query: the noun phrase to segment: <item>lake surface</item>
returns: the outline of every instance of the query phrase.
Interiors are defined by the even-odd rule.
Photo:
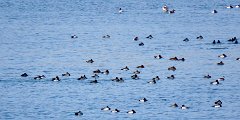
[[[235,59],[240,57],[240,44],[233,44],[227,40],[233,37],[240,38],[240,8],[227,9],[226,6],[240,4],[238,0],[190,0],[174,0],[165,1],[153,0],[50,0],[0,0],[0,7],[0,97],[0,119],[14,119],[18,120],[37,119],[52,119],[56,120],[71,119],[120,119],[204,119],[240,119],[240,79],[239,70],[240,62]],[[111,71],[109,75],[100,74],[98,79],[99,83],[91,84],[93,71],[98,69]],[[175,9],[177,13],[171,14],[163,13],[161,7],[166,4],[171,9]],[[168,107],[175,102],[180,105],[184,104],[190,108],[186,110]],[[101,111],[101,108],[106,106],[119,109],[120,113],[112,113],[108,111]],[[135,69],[141,71],[140,79],[136,80],[130,78]],[[211,85],[210,82],[215,80],[225,75],[225,81],[221,81],[219,85]],[[155,84],[148,84],[147,82],[157,75],[162,79]],[[211,107],[217,99],[223,101],[222,108]],[[187,59],[183,61],[172,61],[168,59],[175,56]],[[111,81],[114,77],[123,77],[124,82],[120,83]],[[61,82],[54,82],[50,80],[57,75],[61,78]],[[38,80],[32,79],[38,75],[45,75],[46,79]],[[143,104],[137,101],[145,96],[149,100]],[[125,113],[133,108],[138,113],[131,115]],[[81,81],[76,79],[85,74],[89,78]],[[83,116],[75,116],[73,112],[83,111]],[[176,66],[177,71],[167,71],[170,66]],[[154,59],[154,55],[162,54],[163,59]],[[222,44],[212,44],[212,40],[220,40]],[[172,74],[176,77],[173,81],[166,78]],[[217,56],[224,53],[228,56],[224,59]],[[202,77],[209,74],[213,77],[208,80]],[[129,66],[129,71],[121,71],[124,66]],[[60,75],[67,72],[71,73],[70,77]],[[143,64],[146,68],[139,69],[135,67]],[[117,13],[120,7],[124,10],[122,14]],[[109,40],[101,37],[105,35],[110,35]],[[77,39],[71,39],[71,35],[78,35]],[[94,63],[85,63],[90,59],[94,59]],[[135,36],[139,36],[139,41],[132,40]],[[201,40],[195,38],[201,35],[205,38]],[[216,64],[221,61],[226,64],[220,66]],[[217,14],[210,13],[214,9],[218,10]],[[20,77],[25,72],[30,76]],[[190,42],[183,42],[184,38],[188,38]],[[138,46],[140,42],[144,42],[144,46]],[[151,34],[153,39],[145,38]]]

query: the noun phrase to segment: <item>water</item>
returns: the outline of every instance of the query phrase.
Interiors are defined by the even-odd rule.
[[[116,119],[236,119],[240,118],[240,109],[239,66],[240,62],[235,60],[239,56],[240,44],[229,44],[228,39],[235,36],[239,39],[240,9],[226,9],[225,6],[231,4],[236,5],[240,2],[236,0],[221,1],[195,0],[190,1],[186,0],[179,1],[137,0],[96,0],[53,0],[49,1],[15,0],[1,0],[0,5],[0,74],[0,85],[1,89],[0,96],[0,119]],[[92,71],[97,69],[104,70],[109,69],[110,75],[100,75],[99,84],[90,84]],[[139,81],[130,78],[137,65],[145,65],[141,72]],[[61,82],[52,82],[51,78],[66,72],[72,73],[70,77],[61,77]],[[176,10],[175,14],[168,14],[162,13],[161,8],[164,4]],[[114,114],[100,110],[107,105],[120,110],[120,113]],[[224,75],[226,80],[217,86],[209,85],[210,82]],[[185,110],[168,107],[175,102],[180,105],[184,104],[191,109]],[[162,79],[153,85],[146,83],[157,74]],[[218,98],[223,102],[223,107],[218,109],[211,107]],[[125,83],[117,83],[110,80],[116,76],[124,78]],[[174,56],[186,58],[185,62],[167,60]],[[47,78],[42,80],[33,80],[34,76],[44,74]],[[75,80],[84,73],[89,79],[82,81]],[[224,44],[216,45],[209,44],[214,40],[220,40]],[[158,61],[152,57],[160,53],[164,58]],[[177,78],[171,81],[165,78],[173,73]],[[132,109],[136,110],[136,114],[129,116],[126,112]],[[75,116],[73,112],[83,111],[84,116]],[[176,66],[177,70],[173,72],[166,69],[171,66]],[[139,103],[139,99],[145,97],[149,100],[145,103]],[[224,59],[218,58],[217,56],[224,53],[229,56]],[[24,71],[30,76],[26,78],[19,77]],[[124,66],[129,66],[130,71],[120,71]],[[209,73],[214,78],[208,79],[202,77]],[[109,34],[112,38],[103,40],[102,36]],[[204,40],[195,40],[198,35],[203,35]],[[221,61],[225,62],[224,66],[217,66],[216,63]],[[95,62],[91,64],[84,62],[92,58]],[[150,40],[145,37],[152,33],[154,38]],[[118,14],[119,7],[123,8],[123,14]],[[218,14],[210,14],[213,9],[217,10]],[[77,35],[78,39],[70,39],[73,34]],[[186,37],[190,39],[189,43],[183,41]],[[139,37],[139,41],[132,40],[135,36]],[[144,42],[144,46],[138,46],[139,42]],[[224,49],[211,49],[213,48],[226,48]]]

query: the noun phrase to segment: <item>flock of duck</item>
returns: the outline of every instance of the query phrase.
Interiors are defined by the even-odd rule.
[[[97,79],[101,73],[106,75],[110,74],[110,70],[102,70],[98,69],[94,71],[93,70],[93,74],[90,78],[95,79],[88,82],[94,84],[95,84],[99,82]],[[183,110],[191,108],[188,106],[183,105],[185,104],[180,105],[176,104],[178,103],[174,103],[170,105],[170,107],[183,109]],[[111,111],[112,113],[116,113],[120,112],[120,110],[115,108],[116,109],[113,109],[108,106],[101,108],[102,111]],[[131,79],[135,80],[140,79],[139,74],[141,74],[142,73],[138,70],[134,71],[132,75],[131,74]],[[226,80],[224,76],[221,77],[211,82],[210,83],[210,84],[215,85],[219,85],[221,81],[222,81]],[[160,76],[155,76],[149,81],[145,84],[156,84],[159,79],[160,81]],[[170,14],[175,13],[175,9],[169,10],[169,9],[165,4],[162,8],[163,12],[166,12]],[[218,108],[222,107],[222,100],[218,100],[214,102],[213,103],[212,107]],[[182,61],[182,62],[186,61],[186,59],[181,57],[175,57],[169,58],[169,60],[174,61]],[[111,79],[111,81],[122,83],[125,80],[121,77],[116,77]],[[238,41],[236,37],[232,37],[227,41],[230,42],[234,44],[238,44]],[[46,78],[45,75],[38,75],[32,78],[35,80],[40,80]],[[57,82],[61,81],[60,76],[56,76],[51,79],[51,80],[55,82]],[[175,66],[171,66],[167,68],[167,70],[172,71],[178,70]],[[79,80],[85,80],[89,78],[85,75],[83,75],[76,79]],[[153,56],[153,59],[160,59],[164,58],[161,54]],[[83,111],[78,111],[74,113],[77,117],[83,115]],[[62,77],[67,77],[72,75],[68,72],[61,74]],[[220,44],[223,43],[219,40],[213,40],[212,44]],[[136,112],[133,108],[132,110],[126,111],[126,113],[131,114],[135,114]],[[130,70],[128,66],[123,67],[119,70],[126,71]],[[171,80],[175,79],[175,75],[171,75],[166,77],[167,79],[171,79]],[[143,98],[138,100],[140,102],[148,102],[147,98]],[[95,61],[92,59],[86,61],[86,63],[93,64]],[[203,78],[208,79],[212,78],[211,75],[207,74],[208,75],[203,76]],[[226,58],[227,56],[226,54],[222,54],[217,57],[221,58]],[[23,73],[22,75],[21,73],[21,77],[26,77],[30,76],[27,73]],[[136,68],[141,69],[146,67],[143,65],[138,65],[140,66],[136,66]],[[106,39],[110,38],[110,35],[104,35],[102,38]],[[150,35],[145,38],[149,39],[153,39],[153,35]],[[204,38],[201,35],[195,38],[200,40]],[[135,41],[139,41],[139,36],[138,38],[137,36],[132,39]],[[220,63],[215,63],[218,65],[224,65],[223,61],[218,62]],[[79,37],[76,35],[72,35],[71,38],[74,39]],[[123,12],[123,8],[119,8],[119,13]],[[139,46],[144,46],[144,42],[140,42],[142,43],[139,43]],[[190,41],[187,37],[183,41],[187,42]],[[226,8],[235,8],[231,5]],[[214,9],[212,13],[216,13],[218,12]],[[236,8],[240,8],[240,5],[237,5]],[[235,59],[240,61],[240,57]]]

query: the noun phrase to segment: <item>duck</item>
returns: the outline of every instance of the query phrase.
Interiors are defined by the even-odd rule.
[[[167,69],[170,70],[175,71],[176,69],[176,67],[174,66],[170,67]]]
[[[178,61],[183,61],[184,63],[185,59],[186,58],[180,58],[182,59],[178,59]]]
[[[106,111],[108,111],[112,109],[108,106],[101,108],[101,110]]]
[[[217,42],[219,45],[221,43],[219,39]]]
[[[163,13],[164,12],[168,12],[168,8],[165,4],[162,8]]]
[[[218,12],[216,11],[218,10],[213,10],[212,12],[213,14]]]
[[[117,77],[110,80],[115,81],[119,80],[119,78]]]
[[[170,107],[177,108],[178,107],[177,103],[173,103],[175,104],[170,105]]]
[[[188,42],[189,40],[190,39],[186,38],[182,41]]]
[[[219,83],[220,85],[219,80],[215,80],[215,81],[210,82],[210,84],[215,85],[219,85]]]
[[[103,73],[101,71],[101,70],[98,69],[92,72],[95,74]]]
[[[99,78],[99,75],[97,74],[95,74],[92,76],[91,77],[95,78]]]
[[[137,37],[136,37],[132,40],[137,41],[140,39]]]
[[[72,35],[71,37],[72,39],[77,38],[79,37],[76,35]]]
[[[217,79],[217,80],[222,81],[226,80],[225,79],[224,75],[223,77]]]
[[[223,106],[220,104],[215,104],[211,107],[219,108]]]
[[[144,43],[142,41],[140,44],[139,42],[139,46],[144,46]]]
[[[140,74],[141,72],[137,70],[132,73],[134,74]]]
[[[139,79],[139,76],[136,74],[132,75],[131,78],[135,80]]]
[[[232,38],[227,41],[232,42],[233,42],[238,39],[235,37]]]
[[[144,65],[139,65],[141,66],[137,66],[136,68],[144,68]]]
[[[74,115],[78,116],[82,116],[84,114],[80,111],[74,113],[76,114]]]
[[[176,13],[175,12],[174,8],[173,10],[169,11],[170,14]]]
[[[218,57],[222,58],[226,58],[228,56],[225,54],[220,54],[222,55],[218,55]]]
[[[216,44],[216,42],[217,41],[213,40],[212,44]]]
[[[223,65],[225,64],[221,61],[222,62],[217,63],[217,65]]]
[[[151,35],[150,35],[145,38],[151,39],[154,37]]]
[[[46,75],[39,75],[33,78],[36,80],[40,80],[47,77],[44,76]]]
[[[89,63],[93,63],[94,62],[93,59],[89,59],[91,60],[88,60],[85,62]]]
[[[239,61],[240,59],[240,58],[237,58],[235,59]]]
[[[101,38],[110,38],[110,35],[105,35]]]
[[[233,6],[231,5],[229,6],[225,7],[229,9],[233,8]]]
[[[152,84],[156,84],[156,80],[155,79],[148,82],[148,83]]]
[[[101,73],[107,75],[110,73],[109,70],[105,70],[105,71]]]
[[[127,66],[123,68],[120,70],[128,71],[129,69]]]
[[[201,35],[196,38],[197,39],[203,39],[203,35],[202,37]]]
[[[222,102],[221,100],[218,100],[213,103],[218,104],[220,104],[221,106]]]
[[[176,57],[171,58],[168,60],[172,60],[175,61],[180,60]]]
[[[182,105],[181,108],[181,109],[185,110],[190,108],[184,105]]]
[[[240,8],[240,5],[237,5],[234,7],[239,8]]]
[[[157,77],[152,78],[152,80],[160,80],[160,77],[159,76],[155,76]]]
[[[121,83],[124,82],[123,78],[120,78],[115,81]]]
[[[234,44],[238,44],[238,42],[239,41],[235,40]]]
[[[168,75],[167,79],[175,79],[175,76],[173,75],[169,76]]]
[[[120,7],[118,12],[121,14],[123,12],[122,7],[121,9]]]
[[[132,109],[133,110],[131,110],[126,113],[131,114],[135,114],[136,112],[136,111]]]
[[[115,109],[110,112],[115,113],[117,113],[121,111],[117,109],[116,109]]]
[[[208,74],[209,75],[205,75],[204,78],[208,78],[208,79],[212,77]]]
[[[139,100],[141,102],[147,102],[148,101],[145,97]]]
[[[98,83],[98,82],[95,78],[95,80],[90,81],[90,83]]]
[[[84,80],[88,78],[84,75],[79,78],[76,80]]]
[[[67,73],[62,74],[62,76],[70,76],[70,73],[69,72],[65,72]]]
[[[29,75],[27,73],[23,73],[22,75],[21,73],[21,77],[27,77]]]
[[[160,54],[153,57],[156,59],[162,59],[163,58]]]
[[[60,79],[57,75],[55,78],[52,78],[52,81],[60,81]]]

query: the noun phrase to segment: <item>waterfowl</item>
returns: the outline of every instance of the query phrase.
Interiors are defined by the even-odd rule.
[[[98,83],[98,81],[97,80],[94,80],[90,81],[90,83]]]
[[[190,39],[186,38],[182,41],[188,42],[189,40]]]
[[[221,61],[222,62],[217,63],[217,65],[223,65],[225,64]]]
[[[136,112],[136,111],[132,109],[133,110],[131,110],[126,113],[131,114],[135,114]]]
[[[185,58],[180,58],[182,59],[178,59],[178,61],[185,61]]]
[[[124,82],[123,78],[120,78],[115,81],[121,83]]]
[[[157,77],[152,78],[152,80],[160,80],[160,77],[159,76],[155,76]]]
[[[170,14],[176,13],[175,12],[174,8],[173,10],[169,11]]]
[[[175,103],[171,105],[170,106],[170,107],[177,108],[179,106]]]
[[[239,8],[240,8],[240,5],[237,5],[234,7]]]
[[[67,73],[62,74],[62,76],[70,76],[70,73],[69,72],[65,72]]]
[[[76,80],[84,80],[88,78],[84,75],[79,78]]]
[[[144,68],[144,65],[139,65],[141,66],[137,66],[136,68]]]
[[[122,70],[128,71],[129,69],[127,66],[121,69]]]
[[[239,41],[235,40],[234,44],[238,44],[238,42]]]
[[[29,75],[26,73],[24,73],[20,76],[23,77],[27,77]]]
[[[116,109],[115,109],[110,112],[115,113],[117,113],[121,111],[117,109]]]
[[[220,104],[215,104],[211,107],[219,108],[223,106]]]
[[[169,76],[168,75],[167,79],[175,79],[175,76],[173,75]]]
[[[57,75],[55,78],[52,78],[52,81],[60,81],[60,79]]]
[[[145,38],[151,39],[154,37],[151,35],[150,35]]]
[[[74,38],[72,39],[77,38],[79,37],[76,35],[72,35],[71,38]]]
[[[121,14],[123,12],[122,7],[121,9],[120,7],[118,12]]]
[[[222,81],[226,80],[225,79],[224,75],[223,77],[217,79],[217,80]]]
[[[156,56],[154,56],[155,59],[159,59],[163,58],[160,54]]]
[[[110,35],[106,35],[101,38],[110,38]]]
[[[75,113],[76,116],[80,116],[84,114],[80,111],[76,112]]]
[[[144,46],[144,43],[142,41],[140,44],[139,42],[139,46]]]
[[[196,37],[196,39],[203,39],[203,36],[199,35],[201,36]]]
[[[238,39],[235,37],[232,38],[227,41],[233,42]]]
[[[218,57],[222,58],[226,58],[228,56],[225,54],[220,54],[222,55],[218,55]]]
[[[136,80],[140,78],[139,77],[137,74],[135,74],[131,76],[131,78]]]
[[[212,77],[208,74],[209,75],[205,75],[204,78],[208,78],[208,79]]]
[[[119,78],[117,77],[110,80],[115,81],[119,80]]]
[[[105,71],[101,73],[107,75],[109,74],[109,70],[105,70]]]
[[[146,102],[149,101],[145,98],[143,98],[138,101],[142,102]]]
[[[231,5],[229,6],[225,7],[229,9],[233,8],[233,6]]]
[[[213,10],[212,13],[217,13],[217,10]]]
[[[219,80],[215,80],[215,81],[210,82],[210,84],[215,85],[221,84],[219,82]]]
[[[140,39],[137,37],[136,37],[132,40],[137,41]]]
[[[168,8],[165,4],[162,8],[163,13],[164,12],[167,12],[168,10]]]
[[[176,69],[176,67],[174,66],[170,67],[167,69],[170,70],[175,71]]]
[[[93,73],[97,74],[101,73],[101,70],[97,69],[98,70],[93,71]]]
[[[190,108],[184,105],[183,106],[182,104],[181,109],[186,110],[184,109],[188,109]]]
[[[94,62],[93,59],[89,59],[91,60],[88,60],[85,62],[89,63],[93,63]]]
[[[46,75],[39,75],[33,78],[36,80],[40,80],[46,77],[44,76]]]
[[[132,73],[134,74],[140,74],[140,71],[137,70]]]
[[[217,42],[219,45],[221,43],[219,39]]]
[[[170,58],[169,60],[177,61],[179,59],[176,57],[172,57],[174,58]]]
[[[95,74],[92,76],[91,77],[95,78],[99,78],[99,75],[97,74]]]
[[[148,83],[152,84],[156,84],[156,80],[155,79],[148,82]]]
[[[221,100],[218,100],[213,103],[218,104],[220,104],[221,106],[222,102]]]
[[[111,108],[107,106],[102,108],[101,109],[101,110],[106,111],[112,110],[111,109]]]
[[[240,58],[236,58],[236,60],[240,60]]]

